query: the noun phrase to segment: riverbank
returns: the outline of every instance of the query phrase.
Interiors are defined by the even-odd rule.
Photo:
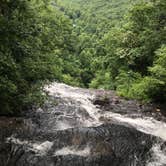
[[[126,99],[117,95],[115,91],[109,91],[99,90],[95,90],[96,94],[96,96],[94,99],[93,103],[99,107],[103,110],[106,110],[118,113],[124,114],[129,113],[134,114],[140,114],[141,112],[141,116],[151,116],[158,120],[166,121],[166,105],[161,103],[144,103],[140,101],[128,99]]]

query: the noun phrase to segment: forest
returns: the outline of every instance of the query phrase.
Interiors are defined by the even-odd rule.
[[[135,99],[144,102],[158,102],[162,103],[166,102],[166,0],[60,0],[0,0],[0,101],[1,105],[0,110],[0,115],[18,114],[22,111],[32,107],[33,106],[41,106],[46,97],[43,93],[44,85],[51,81],[62,82],[74,86],[86,88],[113,90],[119,95],[129,99]]]

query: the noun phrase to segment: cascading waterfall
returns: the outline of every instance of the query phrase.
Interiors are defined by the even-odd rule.
[[[87,91],[81,90],[80,88],[76,88],[63,84],[58,83],[54,83],[51,85],[46,87],[46,89],[49,93],[51,95],[56,96],[60,96],[64,98],[72,99],[80,103],[80,106],[84,108],[89,114],[91,118],[90,120],[86,120],[84,126],[88,127],[101,125],[103,122],[100,121],[100,117],[111,118],[109,119],[115,120],[124,124],[125,125],[130,125],[142,132],[156,136],[162,139],[163,141],[161,144],[161,140],[160,143],[154,145],[151,150],[153,158],[149,161],[148,160],[147,166],[163,166],[163,164],[166,164],[166,152],[162,151],[161,147],[162,143],[166,141],[166,123],[159,121],[155,120],[153,117],[135,118],[131,118],[127,115],[123,115],[115,113],[109,112],[102,113],[91,101],[94,99],[94,95],[91,94]],[[57,154],[66,150],[64,149],[59,151],[58,150]],[[67,152],[64,152],[64,154],[67,153]],[[70,154],[70,150],[68,150]]]
[[[66,98],[74,100],[79,103],[79,107],[83,108],[88,112],[90,119],[86,119],[85,122],[85,126],[89,127],[92,126],[97,126],[102,124],[103,122],[100,121],[100,117],[103,117],[113,119],[130,125],[141,131],[161,138],[166,141],[166,123],[156,120],[153,117],[131,118],[127,115],[122,115],[117,113],[109,112],[104,112],[104,113],[92,103],[93,98],[94,100],[94,95],[91,94],[86,91],[79,89],[81,88],[76,88],[63,84],[57,83],[55,83],[51,85],[46,87],[47,92],[48,91],[50,95],[55,96],[59,96],[62,98]]]
[[[80,121],[81,121],[84,123],[81,125],[87,127],[100,125],[103,124],[99,121],[100,115],[98,112],[101,110],[97,109],[95,105],[93,105],[91,101],[93,100],[94,96],[84,91],[80,91],[80,89],[79,88],[75,88],[64,84],[62,84],[55,83],[51,85],[46,87],[46,91],[48,91],[51,96],[56,96],[67,99],[69,100],[68,104],[69,102],[70,104],[70,99],[71,99],[75,101],[76,103],[73,104],[77,104],[79,105],[77,106],[82,108],[88,113],[89,117],[86,117],[86,119],[80,116],[79,112],[76,112],[76,114],[80,117]],[[62,121],[61,123],[63,123]],[[75,127],[77,127],[76,125]]]
[[[140,166],[165,166],[166,162],[166,153],[165,149],[166,135],[166,123],[159,121],[152,117],[143,116],[141,117],[136,115],[132,116],[128,113],[116,113],[111,110],[107,111],[92,103],[94,102],[96,95],[96,90],[80,89],[82,88],[73,87],[60,83],[52,83],[51,85],[45,86],[45,91],[47,91],[50,97],[50,101],[58,102],[54,104],[46,103],[46,110],[40,108],[32,112],[32,116],[25,119],[26,124],[31,124],[32,129],[30,129],[31,137],[23,136],[15,133],[6,139],[6,144],[12,144],[14,153],[13,151],[8,158],[6,165],[11,166],[13,165],[8,163],[15,161],[14,165],[22,166],[25,159],[29,157],[29,152],[35,159],[32,160],[33,164],[29,160],[24,163],[25,166],[36,164],[45,166],[43,163],[46,163],[46,166],[69,166],[67,165],[78,166],[90,166],[94,162],[95,164],[103,162],[102,166],[110,166],[110,162],[116,166]],[[17,153],[25,154],[26,157],[22,157],[20,162],[13,160],[12,155]],[[140,154],[145,153],[146,159]],[[100,159],[98,156],[105,156],[105,158]],[[20,148],[23,149],[24,153],[20,152]],[[40,156],[42,156],[44,161],[41,160]],[[53,157],[57,158],[52,161]],[[101,91],[104,95],[105,91]],[[148,143],[152,141],[152,145]],[[63,159],[59,157],[63,155]],[[121,155],[125,158],[123,160]],[[17,146],[19,150],[16,150]],[[75,159],[74,156],[78,156]]]

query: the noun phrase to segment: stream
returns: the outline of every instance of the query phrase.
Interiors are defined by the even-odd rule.
[[[70,86],[60,83],[53,83],[45,87],[45,90],[49,93],[49,98],[43,107],[34,110],[30,110],[25,113],[23,117],[14,118],[1,117],[0,122],[0,166],[166,166],[166,125],[165,118],[160,118],[161,114],[156,111],[153,113],[149,113],[152,108],[142,105],[135,101],[127,100],[117,97],[115,93],[110,91],[85,89]]]

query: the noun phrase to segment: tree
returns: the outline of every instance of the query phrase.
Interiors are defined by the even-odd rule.
[[[22,110],[30,106],[35,103],[41,103],[43,96],[41,95],[42,87],[41,82],[55,79],[60,80],[62,71],[62,61],[64,52],[69,52],[70,48],[70,39],[69,37],[71,32],[70,25],[71,27],[70,21],[61,14],[59,14],[54,7],[50,5],[50,1],[42,1],[32,0],[28,1],[16,0],[1,0],[0,9],[0,101],[1,105],[0,112],[1,114],[18,113]]]
[[[166,2],[162,0],[153,0],[155,1],[151,1],[148,3],[146,2],[135,5],[132,9],[129,14],[129,19],[127,23],[124,28],[126,32],[125,31],[124,37],[122,43],[122,53],[126,60],[126,64],[128,64],[129,68],[142,74],[145,75],[148,73],[148,67],[152,65],[154,60],[155,52],[161,45],[165,43],[166,39],[166,36],[164,35],[166,32],[165,25],[166,27]]]

